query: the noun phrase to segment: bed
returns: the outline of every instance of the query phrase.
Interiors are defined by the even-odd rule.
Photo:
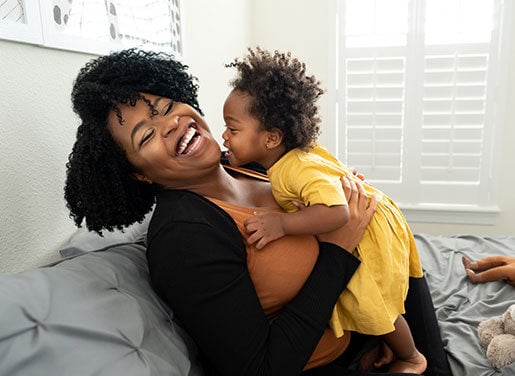
[[[203,376],[194,343],[175,320],[173,314],[150,288],[145,258],[145,222],[123,233],[114,233],[102,238],[81,229],[61,251],[62,259],[54,264],[20,273],[0,276],[0,376],[79,375],[158,375]],[[432,296],[451,368],[454,376],[515,375],[515,363],[497,370],[489,365],[475,331],[480,321],[503,313],[509,305],[515,303],[515,288],[502,282],[474,285],[466,281],[460,257],[465,255],[472,259],[497,254],[513,255],[515,248],[515,237],[497,237],[491,238],[468,236],[447,237],[418,234],[416,239]]]
[[[466,255],[471,261],[490,255],[500,255],[515,256],[515,236],[497,237],[484,237],[468,235],[452,236],[440,236],[417,234],[415,236],[425,274],[434,303],[443,342],[447,353],[450,366],[454,376],[515,375],[515,363],[497,370],[490,366],[478,338],[477,331],[478,324],[482,321],[492,317],[502,315],[510,305],[515,303],[515,288],[502,281],[482,284],[473,284],[469,282],[465,275],[461,258]]]

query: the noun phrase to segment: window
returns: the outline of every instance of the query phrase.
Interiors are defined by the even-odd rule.
[[[475,223],[489,223],[497,211],[496,202],[496,180],[494,174],[496,133],[502,124],[499,104],[494,100],[500,84],[502,50],[500,46],[503,9],[501,0],[346,0],[338,2],[337,72],[338,154],[339,158],[364,173],[371,182],[386,192],[397,201],[410,220],[441,221],[443,214],[448,222]]]

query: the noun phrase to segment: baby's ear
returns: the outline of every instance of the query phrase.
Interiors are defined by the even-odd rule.
[[[283,133],[277,128],[275,128],[270,131],[268,131],[267,142],[267,148],[274,148],[282,144],[283,138]]]

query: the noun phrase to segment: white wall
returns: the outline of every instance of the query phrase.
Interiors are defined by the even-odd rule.
[[[65,207],[63,196],[63,184],[65,177],[65,164],[75,135],[76,119],[71,110],[69,97],[72,81],[78,70],[91,56],[46,49],[24,44],[0,41],[0,101],[1,105],[0,126],[0,261],[0,274],[49,261],[56,254],[52,251],[72,233],[74,226]]]
[[[65,177],[65,164],[73,143],[78,122],[71,110],[69,98],[72,82],[80,68],[92,55],[48,49],[0,40],[0,162],[0,274],[11,273],[43,264],[57,257],[57,249],[74,231],[74,225],[68,215],[63,198],[63,185]],[[244,54],[247,46],[259,46],[269,49],[288,50],[307,63],[308,70],[324,82],[329,81],[333,41],[327,37],[334,12],[330,9],[332,1],[278,0],[184,0],[185,36],[185,61],[190,67],[190,71],[200,79],[199,101],[214,134],[221,140],[220,134],[223,130],[222,105],[229,90],[228,83],[235,71],[223,65]],[[459,233],[490,234],[515,234],[515,203],[509,187],[515,186],[515,176],[510,167],[515,159],[515,127],[508,126],[503,137],[503,155],[501,168],[501,213],[496,226],[459,226],[420,224],[412,224],[414,231],[440,234]],[[506,106],[508,110],[507,124],[515,123],[515,74],[510,70],[506,76],[510,89]],[[331,92],[321,100],[323,121],[333,121],[328,104]],[[323,133],[321,142],[330,146],[331,136]],[[515,45],[512,51],[515,60]]]
[[[190,68],[190,72],[199,79],[199,103],[215,137],[222,143],[221,135],[224,129],[222,110],[224,101],[230,90],[228,83],[234,73],[231,69],[225,68],[225,64],[230,63],[233,58],[244,54],[250,37],[249,14],[249,6],[250,0],[183,0],[183,7],[185,15],[185,56],[184,61]]]

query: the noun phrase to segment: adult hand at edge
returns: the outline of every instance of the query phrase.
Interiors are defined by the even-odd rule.
[[[351,252],[356,248],[359,243],[377,208],[377,199],[375,195],[368,197],[361,182],[352,179],[347,177],[342,177],[341,181],[348,203],[350,217],[346,224],[336,231],[337,236],[332,236],[332,241],[341,247]]]

